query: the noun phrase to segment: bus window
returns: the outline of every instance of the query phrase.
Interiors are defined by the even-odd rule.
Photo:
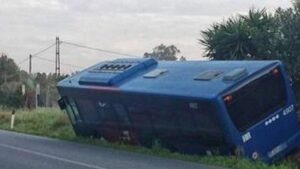
[[[73,111],[67,99],[68,98],[65,98],[66,104],[66,110],[70,119],[72,124],[74,124],[76,121]]]
[[[100,118],[98,121],[100,125],[99,127],[102,137],[109,141],[116,141],[120,139],[121,139],[122,135],[120,126],[117,116],[112,104],[110,102],[102,101],[104,100],[100,100],[94,103],[96,103],[96,112],[99,116]]]
[[[117,122],[117,118],[115,113],[113,109],[111,104],[106,102],[100,101],[98,101],[97,106],[97,112],[99,115],[100,119],[99,121],[103,124],[111,123],[115,123]]]
[[[73,113],[77,121],[82,121],[81,117],[78,110],[77,106],[75,102],[71,97],[69,100],[69,102],[71,107],[73,111]]]
[[[157,133],[162,134],[173,135],[178,133],[179,128],[177,118],[177,112],[171,109],[167,110],[168,109],[162,109],[154,108],[149,110],[152,110],[150,111],[152,116],[151,118],[152,120],[152,124]]]
[[[215,115],[213,108],[208,103],[202,102],[203,103],[199,103],[198,108],[199,106],[199,110],[196,110],[192,111],[193,115],[192,116],[195,122],[196,122],[196,126],[197,132],[205,132],[213,134],[220,134],[221,132],[220,126],[219,125],[217,121],[217,117]]]
[[[77,121],[81,121],[81,118],[77,108],[77,106],[75,102],[72,98],[65,98],[66,106],[66,110],[71,120],[71,121],[73,124],[77,122]]]
[[[135,104],[137,105],[129,105],[127,108],[129,115],[132,121],[132,128],[135,133],[136,134],[141,145],[148,147],[151,147],[154,139],[154,135],[152,126],[151,121],[151,117],[149,109],[149,107],[141,105]]]
[[[192,113],[188,111],[182,111],[178,113],[178,118],[179,124],[181,128],[180,129],[184,132],[182,133],[192,132],[190,131],[195,131],[196,127],[195,122],[194,124],[194,120],[192,116]]]
[[[231,94],[224,97],[224,100],[229,114],[233,122],[236,126],[239,131],[244,131],[252,125],[273,113],[276,110],[281,107],[285,104],[286,96],[284,81],[281,73],[279,68],[277,68],[272,70],[272,71],[253,81]]]
[[[193,109],[189,109],[184,107],[177,113],[178,115],[178,120],[180,127],[180,128],[183,132],[184,133],[188,133],[192,134],[198,138],[197,141],[200,142],[205,145],[211,144],[223,144],[223,139],[222,131],[218,123],[217,118],[212,107],[209,103],[205,102],[199,102],[194,104],[198,105]]]
[[[115,104],[113,105],[115,110],[115,111],[117,115],[121,125],[124,126],[130,126],[130,121],[128,115],[128,113],[124,106],[120,104]]]
[[[83,119],[85,122],[94,123],[98,121],[99,119],[99,117],[95,111],[95,107],[92,101],[91,100],[83,99],[78,99],[76,100],[81,114]]]
[[[132,120],[133,126],[139,129],[144,128],[151,129],[152,131],[152,126],[150,120],[151,118],[149,110],[144,106],[139,105],[135,105],[133,106],[128,106],[128,111],[130,116]]]

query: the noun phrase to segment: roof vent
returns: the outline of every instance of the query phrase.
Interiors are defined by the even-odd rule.
[[[217,70],[209,70],[207,71],[202,72],[195,77],[194,76],[194,80],[204,80],[206,81],[211,80],[215,78],[224,72]]]
[[[155,78],[166,73],[167,72],[169,71],[166,69],[156,69],[148,73],[143,76],[145,78]]]
[[[233,81],[238,79],[242,77],[247,75],[248,73],[246,69],[244,68],[237,68],[225,74],[223,78],[224,81]]]

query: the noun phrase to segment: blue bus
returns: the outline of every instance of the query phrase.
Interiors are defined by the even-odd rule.
[[[159,143],[164,147],[174,151],[193,154],[204,154],[237,155],[247,157],[256,160],[271,162],[285,155],[300,144],[300,116],[297,112],[295,97],[287,74],[281,62],[276,60],[268,61],[157,61],[153,59],[132,59],[128,58],[102,62],[88,68],[59,82],[57,87],[61,97],[59,101],[60,108],[66,110],[75,131],[77,135],[86,136],[100,137],[112,142],[117,141],[149,147]]]

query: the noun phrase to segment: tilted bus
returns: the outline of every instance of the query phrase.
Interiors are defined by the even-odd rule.
[[[280,61],[157,61],[153,59],[119,59],[112,61],[101,62],[59,82],[57,86],[61,97],[59,104],[61,108],[66,110],[77,135],[101,137],[109,141],[123,141],[128,143],[151,147],[155,143],[159,142],[162,146],[178,152],[198,154],[234,154],[270,162],[287,154],[300,143],[300,123],[297,115],[295,98],[286,72]]]

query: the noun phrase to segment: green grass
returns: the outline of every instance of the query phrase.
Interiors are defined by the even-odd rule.
[[[205,156],[187,155],[178,153],[174,153],[169,151],[165,149],[160,148],[160,146],[156,146],[151,149],[145,148],[144,147],[128,145],[120,143],[109,143],[102,139],[97,139],[77,137],[74,132],[68,119],[65,113],[63,113],[57,109],[41,108],[32,111],[24,110],[19,110],[16,114],[15,127],[13,131],[27,133],[44,136],[60,139],[78,142],[82,143],[98,145],[104,147],[119,149],[128,151],[146,154],[164,157],[196,162],[227,167],[227,168],[240,169],[300,169],[300,164],[294,156],[290,156],[280,161],[275,164],[269,165],[262,162],[255,162],[250,160],[234,157],[210,156]],[[10,130],[10,112],[6,111],[0,111],[0,128],[3,129]]]
[[[39,109],[32,111],[17,111],[15,121],[15,126],[14,130],[19,132],[32,133],[30,134],[41,135],[55,138],[66,139],[75,138],[75,133],[74,133],[71,125],[66,115],[57,109],[51,109],[47,108],[49,109]],[[0,128],[5,129],[10,129],[10,113],[5,111],[0,113]]]

